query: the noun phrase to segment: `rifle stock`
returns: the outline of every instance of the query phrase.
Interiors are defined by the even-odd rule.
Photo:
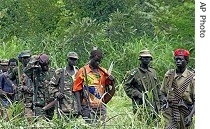
[[[58,104],[58,99],[56,99],[54,100],[42,108],[44,111],[49,109],[55,105],[57,102]]]

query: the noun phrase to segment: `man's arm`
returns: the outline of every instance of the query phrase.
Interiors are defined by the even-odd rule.
[[[124,89],[128,97],[132,98],[131,99],[136,97],[141,98],[142,96],[141,92],[137,91],[139,90],[134,87],[134,86],[136,82],[135,81],[134,75],[130,74],[126,77],[124,84]]]

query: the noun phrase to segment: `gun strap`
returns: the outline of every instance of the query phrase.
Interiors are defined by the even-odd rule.
[[[85,95],[86,101],[87,99],[88,106],[90,109],[90,103],[89,96],[89,92],[88,88],[89,89],[88,85],[88,81],[86,69],[87,68],[83,67],[84,68],[85,82],[87,88],[87,90],[84,89],[84,85],[83,88],[83,92]]]

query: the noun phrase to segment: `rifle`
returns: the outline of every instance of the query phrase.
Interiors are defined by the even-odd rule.
[[[58,99],[56,97],[56,99],[52,101],[41,109],[45,110],[44,111],[49,109],[57,103],[58,103]]]
[[[20,81],[21,80],[20,77],[20,70],[19,66],[17,66],[18,78],[19,81],[16,81],[16,82],[19,86],[21,84]],[[15,98],[14,98],[17,102],[19,99],[19,94],[18,90],[15,90],[15,96],[14,94]],[[17,79],[16,78],[16,80],[17,80]]]
[[[59,86],[59,92],[63,94],[64,92],[64,69],[62,69],[60,81]],[[59,109],[62,110],[62,99],[60,99],[56,98],[57,104],[58,104],[57,111],[58,118],[60,118],[61,117],[59,111]],[[54,99],[54,101],[55,101],[55,100]]]
[[[37,98],[38,86],[37,81],[39,80],[39,74],[38,76],[36,75],[40,73],[37,73],[37,71],[34,71],[38,69],[33,69],[33,83],[34,81],[33,90],[33,95],[32,100],[33,98],[32,103],[32,110],[35,117],[36,115],[36,108]],[[38,71],[38,72],[40,72],[39,68]]]

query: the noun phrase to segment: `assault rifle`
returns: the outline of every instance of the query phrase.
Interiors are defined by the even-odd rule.
[[[35,67],[37,68],[33,69],[33,84],[34,82],[33,88],[33,92],[32,103],[32,107],[33,115],[36,116],[36,109],[37,99],[38,87],[39,75],[40,77],[39,73],[40,75],[40,71],[39,67]]]

